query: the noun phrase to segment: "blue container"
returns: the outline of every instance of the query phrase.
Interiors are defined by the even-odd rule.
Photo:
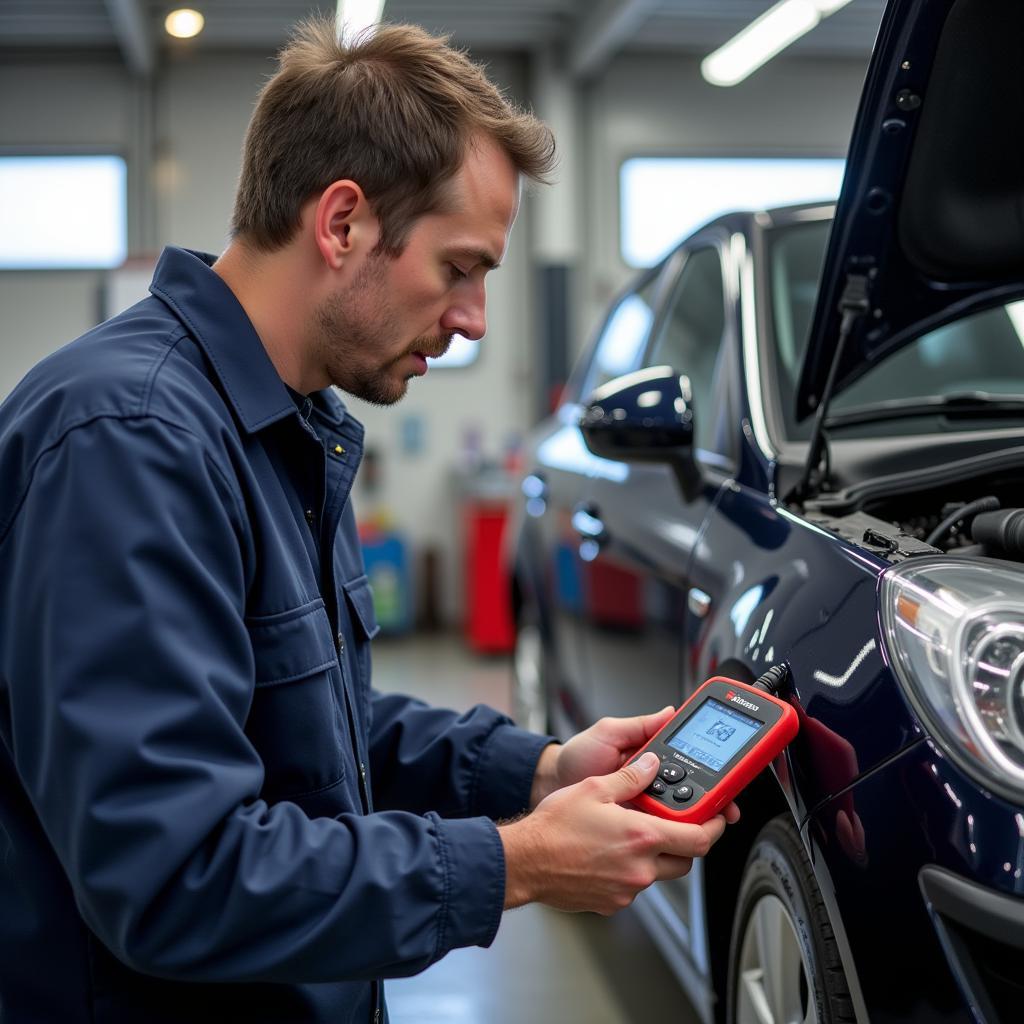
[[[383,633],[398,633],[408,631],[413,625],[413,604],[408,552],[405,542],[398,533],[382,533],[362,540],[364,562],[372,590],[375,615]]]

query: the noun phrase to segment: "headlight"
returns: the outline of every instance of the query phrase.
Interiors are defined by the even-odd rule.
[[[975,778],[1018,803],[1024,801],[1024,573],[1007,568],[1005,563],[983,560],[962,561],[929,559],[911,560],[888,571],[882,581],[881,597],[883,626],[892,667],[911,700],[945,752]]]

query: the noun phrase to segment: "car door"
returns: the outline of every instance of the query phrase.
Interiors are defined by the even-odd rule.
[[[689,377],[694,400],[696,454],[704,483],[694,499],[686,502],[672,469],[666,465],[616,462],[617,471],[594,475],[577,505],[572,519],[580,554],[583,607],[582,636],[588,675],[588,710],[590,717],[632,715],[679,703],[682,692],[688,568],[708,508],[726,475],[730,454],[722,450],[715,416],[720,411],[712,397],[719,382],[718,367],[727,325],[722,255],[718,244],[698,241],[682,254],[642,363],[645,367],[667,365]]]
[[[588,673],[588,717],[626,716],[655,711],[668,704],[679,705],[688,682],[685,668],[687,603],[696,600],[689,592],[689,564],[700,541],[702,526],[715,497],[733,469],[730,423],[737,330],[723,256],[719,238],[697,238],[677,259],[642,363],[646,367],[666,365],[689,377],[693,397],[695,453],[702,481],[694,497],[687,502],[671,468],[662,464],[621,463],[617,479],[608,473],[593,477],[573,516],[581,559],[584,614],[582,621],[583,656]],[[659,915],[678,935],[691,961],[703,969],[702,929],[690,929],[695,893],[692,878],[658,885]]]
[[[641,277],[614,302],[588,358],[577,369],[567,391],[567,398],[534,440],[532,462],[523,483],[526,500],[523,540],[534,548],[528,559],[542,568],[537,586],[543,595],[542,610],[550,636],[552,670],[550,674],[552,727],[567,734],[584,726],[590,679],[580,645],[580,622],[585,609],[579,538],[573,526],[574,512],[583,499],[590,480],[600,474],[620,475],[623,466],[597,457],[587,450],[578,426],[579,398],[607,381],[638,368],[653,325],[657,294],[666,273],[661,265]]]

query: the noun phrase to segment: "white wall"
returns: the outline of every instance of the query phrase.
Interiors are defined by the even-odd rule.
[[[165,63],[157,83],[155,99],[154,179],[159,247],[170,244],[217,254],[226,247],[245,130],[263,82],[274,72],[273,59],[237,54],[198,57],[185,54]]]
[[[128,218],[132,255],[155,253],[168,242],[218,252],[225,243],[245,127],[260,86],[273,69],[273,60],[253,55],[181,56],[163,65],[150,92],[138,85],[114,58],[74,62],[4,63],[0,75],[0,149],[15,151],[45,147],[115,151],[128,157],[132,197]],[[864,70],[863,62],[777,61],[740,86],[723,91],[701,81],[696,61],[661,55],[619,58],[581,96],[579,183],[585,201],[583,263],[577,275],[574,349],[578,350],[593,327],[604,301],[630,274],[618,257],[618,168],[623,159],[640,154],[844,154]],[[531,207],[527,196],[503,267],[489,281],[489,327],[478,363],[468,369],[430,372],[399,406],[384,410],[350,402],[382,457],[380,501],[417,548],[430,543],[442,552],[445,617],[458,616],[460,533],[451,476],[468,428],[481,432],[485,453],[498,456],[512,433],[528,430],[534,363],[529,342],[536,327],[531,297]],[[0,396],[5,395],[32,363],[95,323],[101,274],[95,272],[0,272]],[[489,59],[491,75],[521,101],[525,99],[526,61],[513,56]],[[418,457],[402,453],[402,424],[411,417],[421,417],[424,449]],[[367,497],[357,492],[357,507],[369,512]]]

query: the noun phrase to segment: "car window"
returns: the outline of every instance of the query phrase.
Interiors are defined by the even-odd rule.
[[[627,293],[617,304],[608,317],[594,350],[594,356],[581,392],[584,399],[595,389],[610,380],[638,369],[654,316],[653,307],[659,275],[653,275],[634,291]]]
[[[831,225],[830,220],[808,222],[773,231],[770,252],[770,264],[776,360],[780,389],[789,424],[793,402],[792,397],[811,326],[818,286]]]
[[[708,407],[707,399],[712,395],[715,370],[725,326],[725,315],[722,266],[719,252],[716,248],[708,247],[695,250],[687,257],[667,303],[667,311],[645,360],[647,366],[668,365],[689,377],[695,399],[694,446],[708,448],[713,431],[713,410]]]
[[[982,311],[924,334],[905,348],[894,353],[838,395],[829,407],[835,411],[876,402],[978,392],[995,395],[1024,394],[1024,302]]]
[[[1024,395],[1024,303],[1018,302],[978,312],[924,334],[876,364],[858,380],[834,397],[828,411],[834,413],[880,402],[901,402],[974,392],[991,395]],[[779,394],[787,435],[796,440],[809,438],[813,417],[797,424],[794,415],[794,392],[810,328],[830,223],[816,222],[779,229],[771,246],[771,269],[774,355]],[[938,417],[879,420],[844,430],[844,436],[890,436],[899,434],[943,432],[952,429],[990,429],[998,425],[989,416],[970,420],[960,417],[954,422]]]

